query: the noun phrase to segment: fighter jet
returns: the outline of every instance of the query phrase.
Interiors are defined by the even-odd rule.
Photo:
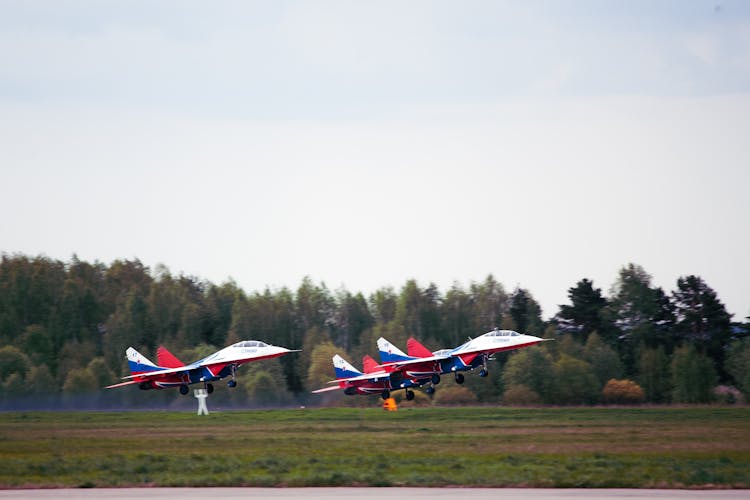
[[[209,394],[215,389],[211,383],[230,376],[227,386],[231,388],[236,386],[235,373],[238,367],[245,363],[278,357],[293,352],[300,352],[272,345],[254,339],[235,343],[191,364],[185,365],[165,348],[161,346],[156,354],[159,365],[155,364],[132,347],[127,348],[126,353],[131,375],[123,378],[127,381],[105,387],[114,388],[129,385],[136,385],[143,390],[177,387],[182,395],[188,394],[190,384],[202,383]]]
[[[510,330],[503,330],[495,329],[469,341],[453,349],[445,349],[432,352],[412,337],[407,342],[408,355],[403,353],[385,339],[381,337],[378,341],[381,363],[380,367],[387,371],[401,371],[412,377],[430,377],[433,386],[440,382],[440,375],[453,373],[457,384],[462,384],[465,379],[462,372],[481,367],[479,377],[486,377],[489,372],[487,362],[496,353],[527,347],[548,340],[533,336],[523,334]]]
[[[380,394],[383,400],[389,399],[392,390],[405,389],[406,400],[411,400],[415,397],[411,388],[421,385],[418,381],[403,377],[402,371],[387,371],[379,367],[376,361],[366,354],[363,358],[363,364],[364,372],[358,370],[341,356],[337,354],[332,357],[336,379],[328,382],[331,386],[312,391],[312,393],[319,393],[343,389],[344,394],[349,395],[364,394]]]

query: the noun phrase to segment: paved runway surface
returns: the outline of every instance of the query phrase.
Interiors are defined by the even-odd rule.
[[[0,500],[73,499],[132,500],[204,500],[208,497],[224,500],[242,499],[265,500],[294,500],[360,499],[381,500],[386,497],[390,500],[432,500],[436,499],[487,500],[571,500],[576,499],[595,500],[630,499],[680,500],[729,500],[750,498],[750,490],[649,490],[627,489],[537,489],[433,488],[139,488],[117,489],[59,489],[37,490],[0,490]]]

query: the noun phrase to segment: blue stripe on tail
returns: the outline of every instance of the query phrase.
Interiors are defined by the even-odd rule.
[[[146,372],[150,372],[159,370],[164,369],[157,366],[147,364],[137,363],[128,359],[129,368],[132,374]]]
[[[341,368],[335,367],[334,366],[335,374],[336,378],[338,379],[356,377],[363,374],[362,373],[362,372],[347,370]]]
[[[382,363],[389,363],[396,362],[413,360],[418,358],[386,352],[387,351],[379,351],[380,357]]]

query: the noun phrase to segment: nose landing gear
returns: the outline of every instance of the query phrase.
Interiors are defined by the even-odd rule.
[[[237,367],[237,366],[233,364],[230,366],[231,374],[231,378],[228,382],[227,385],[229,388],[233,388],[237,386],[237,383],[235,379],[235,375]]]

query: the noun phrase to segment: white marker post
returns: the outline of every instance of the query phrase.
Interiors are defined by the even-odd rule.
[[[206,400],[208,396],[206,389],[194,389],[194,395],[198,400],[198,410],[197,415],[208,415],[209,413],[207,407]]]

